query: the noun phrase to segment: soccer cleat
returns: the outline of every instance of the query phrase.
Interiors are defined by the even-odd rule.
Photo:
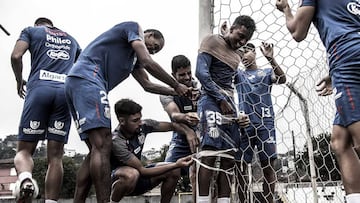
[[[39,189],[37,183],[34,179],[26,178],[28,179],[24,179],[20,184],[20,181],[18,180],[15,185],[15,187],[13,191],[13,196],[15,196],[16,202],[19,203],[25,203],[32,202],[30,201],[34,198],[38,198],[39,193]]]

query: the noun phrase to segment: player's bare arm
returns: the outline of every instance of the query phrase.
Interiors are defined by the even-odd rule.
[[[182,167],[187,166],[189,166],[192,162],[191,156],[182,158],[180,159],[175,163],[169,163],[157,165],[154,167],[147,168],[142,165],[139,159],[137,159],[135,155],[133,156],[132,156],[126,164],[129,166],[134,168],[137,169],[142,176],[146,176],[151,177],[160,175],[165,173],[171,170]]]
[[[306,38],[311,22],[315,12],[315,8],[313,7],[307,6],[299,7],[295,15],[293,15],[290,7],[287,0],[276,0],[276,5],[277,9],[285,14],[286,21],[286,25],[293,38],[298,42],[299,42]]]
[[[260,49],[262,53],[266,58],[268,60],[274,71],[275,76],[275,80],[277,84],[284,84],[286,81],[286,76],[284,72],[276,61],[274,57],[274,45],[271,43],[262,42],[262,44],[260,47]]]
[[[136,53],[137,57],[137,59],[142,67],[143,67],[152,75],[156,78],[174,88],[175,91],[181,96],[186,96],[190,95],[190,89],[184,85],[179,83],[172,77],[156,62],[152,59],[143,41],[138,40],[134,40],[131,44]]]
[[[148,75],[144,69],[145,68],[137,68],[133,70],[132,74],[133,76],[143,88],[145,91],[157,94],[168,95],[177,95],[176,91],[172,88],[167,86],[162,85],[151,82],[148,76]]]
[[[26,91],[24,87],[26,85],[26,81],[23,79],[22,74],[23,67],[22,58],[24,54],[28,49],[29,48],[29,44],[27,42],[19,40],[19,41],[16,42],[15,46],[11,55],[11,63],[12,67],[15,77],[17,84],[17,92],[20,97],[20,98],[24,98],[26,93]]]

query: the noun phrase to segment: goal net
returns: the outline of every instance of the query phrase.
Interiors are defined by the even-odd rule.
[[[309,33],[304,41],[297,43],[291,36],[286,28],[284,14],[277,10],[275,4],[276,0],[206,0],[205,6],[200,3],[200,30],[207,30],[215,34],[220,33],[220,26],[225,21],[229,27],[238,15],[249,15],[254,19],[257,28],[250,42],[254,44],[256,49],[256,62],[258,67],[265,68],[271,67],[259,48],[262,41],[274,44],[274,57],[285,73],[287,78],[286,84],[273,85],[271,94],[275,115],[276,144],[278,156],[273,167],[276,173],[275,198],[280,202],[344,202],[344,193],[340,179],[340,173],[334,155],[330,149],[330,138],[335,109],[332,96],[324,97],[318,96],[315,90],[316,85],[328,72],[325,49],[318,35],[316,28],[311,25]],[[243,192],[247,197],[247,202],[261,202],[262,184],[265,181],[257,154],[261,153],[256,148],[252,163],[247,166],[246,178],[249,186]],[[233,202],[237,202],[237,190],[238,184],[233,184]],[[294,12],[298,7],[298,0],[288,0]],[[202,13],[210,12],[210,18],[205,19],[201,19]],[[239,68],[244,69],[242,63]],[[202,23],[209,20],[209,23]]]

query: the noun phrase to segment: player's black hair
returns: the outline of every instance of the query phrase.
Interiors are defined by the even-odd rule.
[[[35,24],[34,22],[35,25],[48,24],[52,26],[53,26],[53,24],[51,20],[47,18],[43,17],[39,17],[41,18],[36,19]]]
[[[172,73],[176,74],[175,73],[179,70],[178,69],[191,66],[191,62],[190,61],[186,56],[182,55],[177,55],[173,57],[171,63]]]
[[[124,117],[135,114],[141,112],[142,108],[142,106],[130,99],[122,99],[117,102],[116,103],[114,107],[115,109],[115,113],[118,118],[124,116]]]
[[[143,32],[145,33],[153,33],[154,38],[159,39],[163,39],[164,41],[164,36],[163,35],[159,30],[155,29],[148,29]]]
[[[237,17],[233,23],[233,26],[245,26],[249,33],[249,38],[250,40],[253,34],[256,29],[256,25],[254,20],[249,16],[245,15],[241,15]]]

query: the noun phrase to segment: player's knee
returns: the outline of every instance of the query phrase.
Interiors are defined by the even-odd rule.
[[[180,169],[176,169],[169,171],[168,175],[168,179],[169,178],[176,180],[180,179],[181,175],[181,169],[179,168]]]
[[[122,179],[122,182],[126,182],[124,183],[129,184],[136,183],[138,179],[140,176],[140,175],[139,171],[135,169],[130,169],[132,170],[126,170],[125,174],[124,172],[123,172],[119,174],[116,175],[120,178],[118,179]]]
[[[332,134],[330,143],[331,149],[335,154],[340,154],[342,153],[350,147],[352,147],[351,144],[348,139],[346,135],[339,134],[333,133],[335,134]]]

